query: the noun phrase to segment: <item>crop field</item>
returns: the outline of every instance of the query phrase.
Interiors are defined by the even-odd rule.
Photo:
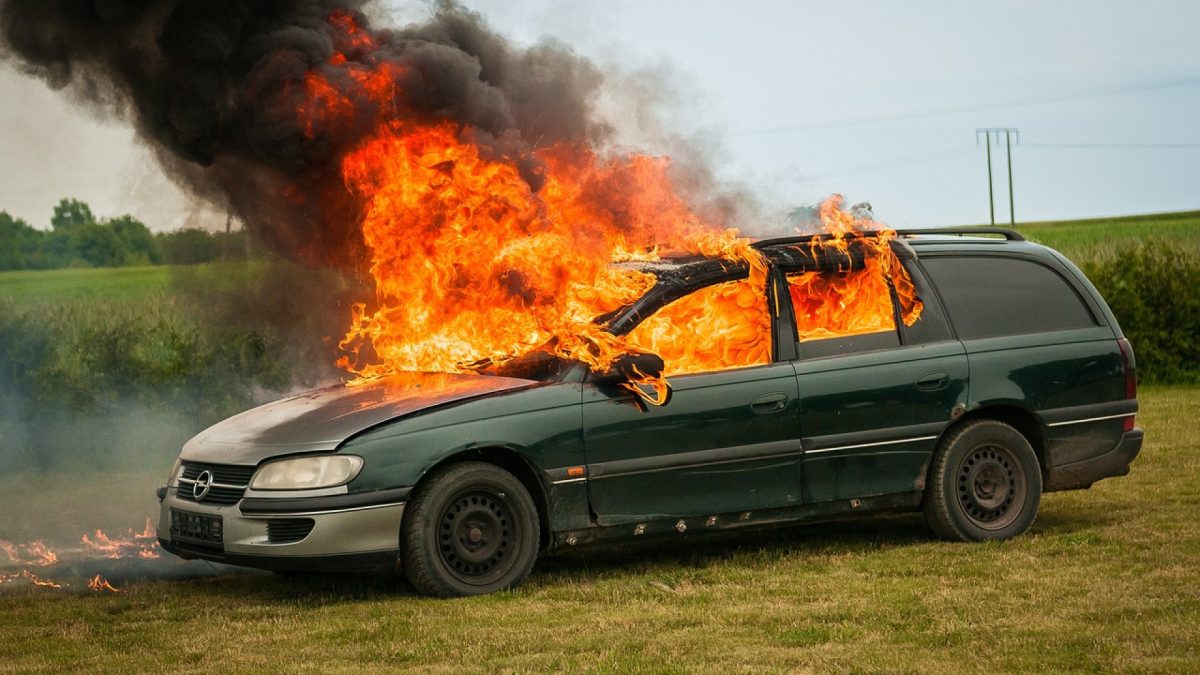
[[[1200,251],[1200,211],[1189,211],[1110,218],[1018,224],[1016,229],[1028,238],[1056,249],[1078,263],[1102,261],[1111,257],[1119,249],[1150,239],[1163,240],[1179,250],[1194,254]]]
[[[75,300],[138,301],[166,290],[170,268],[163,266],[143,266],[139,267],[105,268],[74,268],[47,270],[13,271],[0,272],[0,300],[8,299],[21,302],[38,301],[69,302]]]
[[[1200,386],[1143,386],[1138,424],[1147,430],[1147,443],[1128,476],[1099,482],[1090,490],[1046,495],[1033,531],[1010,542],[984,544],[949,543],[935,540],[915,513],[772,530],[670,539],[628,547],[573,550],[546,556],[520,589],[483,598],[438,600],[416,597],[406,582],[393,576],[285,576],[238,570],[163,578],[154,567],[98,561],[120,592],[94,592],[86,589],[87,564],[77,568],[61,590],[0,581],[0,672],[112,671],[329,672],[595,671],[608,672],[1198,672],[1200,666],[1200,430],[1195,423]],[[0,451],[0,540],[77,547],[84,532],[140,530],[157,505],[152,495],[174,457],[178,440],[262,394],[290,384],[276,352],[298,340],[251,321],[211,336],[202,309],[186,298],[199,284],[229,295],[270,272],[255,262],[178,268],[157,267],[0,273],[0,378],[20,378],[22,396],[53,412],[31,443],[53,444],[61,461],[10,468]],[[1082,262],[1110,260],[1121,248],[1155,237],[1193,255],[1200,251],[1200,212],[1017,226],[1023,233]],[[135,402],[142,417],[115,419],[135,444],[158,419],[184,420],[119,467],[74,458],[101,454],[112,438],[91,428]],[[59,419],[79,426],[72,434],[57,434]],[[5,416],[0,414],[0,443],[10,443]],[[0,389],[0,413],[12,388],[6,379]],[[305,276],[290,276],[289,290],[308,284]],[[230,373],[251,373],[233,385]]]

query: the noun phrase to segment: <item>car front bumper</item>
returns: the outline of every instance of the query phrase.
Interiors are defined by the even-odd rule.
[[[194,558],[263,569],[297,571],[359,571],[399,568],[399,532],[408,490],[382,491],[365,495],[339,495],[305,498],[244,498],[233,505],[216,505],[180,499],[176,487],[160,488],[161,506],[158,524],[158,540],[163,549],[185,558]],[[179,533],[172,528],[178,513],[202,515],[206,520],[219,519],[220,541],[205,541]],[[309,521],[312,529],[302,536],[272,537],[268,529],[307,528]]]

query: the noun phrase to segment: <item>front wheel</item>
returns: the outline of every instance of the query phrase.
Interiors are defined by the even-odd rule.
[[[409,501],[401,533],[404,572],[416,589],[423,594],[447,597],[485,594],[519,585],[531,571],[539,548],[539,525],[537,509],[527,490],[513,475],[493,465],[480,462],[466,462],[439,469],[420,486]]]
[[[941,442],[935,456],[924,500],[924,512],[929,526],[941,537],[952,540],[977,541],[1009,539],[1028,530],[1036,517],[1042,490],[1040,466],[1032,447],[1026,438],[1013,427],[995,420],[974,420],[953,431]]]

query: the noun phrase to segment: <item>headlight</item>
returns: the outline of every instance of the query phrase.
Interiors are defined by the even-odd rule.
[[[181,458],[177,458],[174,463],[170,471],[166,485],[169,486],[173,486],[177,484],[177,479],[180,473],[182,462]]]
[[[280,490],[309,489],[331,487],[347,483],[357,475],[363,464],[362,458],[348,455],[331,455],[329,456],[314,456],[274,461],[260,467],[251,480],[249,488],[260,490]]]

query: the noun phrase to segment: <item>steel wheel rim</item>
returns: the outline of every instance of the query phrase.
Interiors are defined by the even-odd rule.
[[[997,530],[1005,528],[1017,519],[1023,509],[1027,488],[1025,472],[1012,451],[1000,445],[985,444],[972,449],[961,462],[957,473],[956,490],[958,502],[965,516],[976,526],[986,530]]]
[[[487,585],[500,579],[513,567],[516,551],[519,547],[520,533],[509,506],[499,492],[484,488],[468,488],[455,496],[443,510],[438,522],[438,551],[446,570],[460,581],[474,585]]]

